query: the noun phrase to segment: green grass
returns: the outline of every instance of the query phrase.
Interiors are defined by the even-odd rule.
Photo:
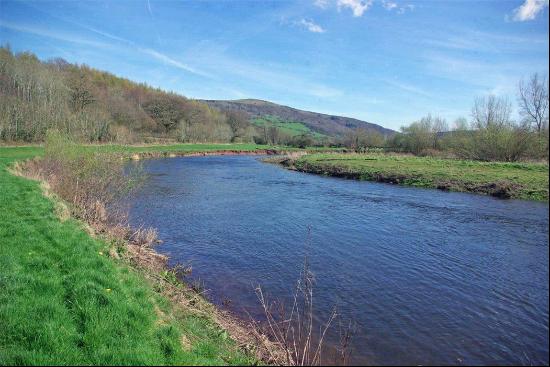
[[[305,156],[295,161],[296,169],[312,172],[329,174],[339,176],[351,176],[366,180],[378,180],[389,177],[400,177],[400,184],[418,187],[433,188],[449,182],[449,189],[457,191],[474,191],[470,188],[497,182],[508,182],[514,187],[511,193],[513,198],[544,201],[548,199],[548,165],[535,163],[517,163],[485,162],[396,155],[374,154],[315,154]]]
[[[192,153],[197,152],[220,151],[248,151],[252,152],[258,150],[269,149],[273,149],[273,146],[250,144],[173,144],[171,145],[148,145],[140,146],[118,145],[101,145],[97,146],[101,150],[107,152],[136,153],[159,152],[187,152]]]
[[[163,153],[189,153],[219,151],[238,151],[253,152],[257,150],[272,149],[276,147],[266,145],[246,144],[181,144],[159,145],[130,145],[104,144],[102,145],[83,145],[81,149],[97,150],[102,152],[123,153],[127,154],[156,152]],[[0,147],[0,154],[3,159],[25,159],[34,156],[42,156],[44,152],[43,146],[38,145],[31,146],[11,146]]]
[[[43,196],[39,183],[11,175],[6,169],[15,161],[43,154],[41,147],[1,147],[0,152],[0,365],[65,365],[70,364],[119,365],[199,364],[203,365],[224,364],[250,364],[252,360],[237,351],[227,334],[206,317],[200,317],[176,307],[154,290],[141,273],[128,266],[125,262],[107,256],[110,244],[91,238],[76,220],[60,221],[54,213],[54,202]],[[182,337],[189,341],[190,347],[183,347]]]
[[[304,124],[300,122],[283,120],[276,116],[265,115],[265,116],[256,118],[251,121],[254,125],[261,127],[265,126],[269,127],[273,126],[278,128],[282,132],[291,136],[295,136],[307,134],[311,134],[315,138],[322,138],[327,136],[325,135],[314,131]]]

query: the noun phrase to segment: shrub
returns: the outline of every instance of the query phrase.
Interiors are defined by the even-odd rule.
[[[100,153],[95,147],[83,147],[73,142],[68,135],[57,131],[48,131],[46,135],[45,152],[43,159],[32,161],[27,167],[33,172],[35,176],[48,182],[52,190],[61,198],[70,204],[73,214],[88,223],[104,229],[114,226],[126,225],[126,212],[123,208],[122,199],[140,184],[143,180],[143,175],[139,165],[135,164],[128,168],[122,156],[114,153]]]

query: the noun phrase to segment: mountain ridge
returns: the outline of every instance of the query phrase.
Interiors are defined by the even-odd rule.
[[[198,101],[208,104],[211,108],[212,107],[222,110],[237,110],[245,112],[252,118],[270,115],[289,121],[301,122],[312,130],[316,132],[331,136],[340,136],[351,130],[362,127],[369,131],[374,131],[385,136],[391,136],[397,132],[377,124],[349,117],[321,113],[303,110],[275,103],[270,101],[255,99],[221,100],[202,99]]]

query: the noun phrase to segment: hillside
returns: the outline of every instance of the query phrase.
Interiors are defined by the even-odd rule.
[[[305,111],[265,101],[251,99],[234,101],[196,100],[139,83],[84,65],[72,64],[60,58],[43,61],[30,52],[15,53],[8,47],[0,47],[0,141],[15,142],[42,142],[48,130],[53,129],[67,132],[75,139],[82,142],[108,142],[125,143],[175,141],[188,143],[229,142],[254,142],[261,144],[304,146],[329,144],[353,129],[362,127],[371,132],[375,131],[385,136],[392,135],[393,131],[374,124],[350,118]]]
[[[369,131],[375,131],[386,136],[392,135],[396,132],[376,124],[352,118],[325,114],[301,110],[294,108],[266,101],[254,99],[244,99],[242,100],[201,100],[210,106],[223,110],[237,110],[246,112],[252,118],[260,118],[266,116],[275,116],[282,120],[302,123],[310,129],[315,132],[331,136],[344,135],[348,130],[363,127]]]

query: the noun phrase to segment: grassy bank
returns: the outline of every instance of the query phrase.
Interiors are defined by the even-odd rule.
[[[286,165],[301,171],[334,176],[393,183],[424,188],[437,188],[445,190],[481,193],[501,197],[544,201],[548,200],[548,165],[535,163],[507,163],[444,159],[384,154],[310,154],[294,160],[286,161]]]
[[[181,144],[159,145],[129,145],[107,144],[101,145],[83,145],[81,149],[93,150],[104,152],[120,153],[129,155],[134,154],[158,153],[159,154],[182,153],[217,152],[252,152],[277,149],[274,147],[265,145],[247,144]],[[30,145],[26,146],[0,146],[2,157],[15,159],[19,158],[23,159],[35,156],[42,156],[44,151],[42,145]]]
[[[40,183],[12,175],[8,169],[14,161],[44,154],[41,147],[0,148],[0,365],[94,364],[147,365],[172,364],[251,364],[253,360],[240,352],[224,330],[205,312],[199,313],[170,302],[158,285],[163,283],[154,282],[143,271],[131,266],[111,243],[90,236],[81,223],[71,219],[61,222],[55,212],[55,203],[43,195]],[[207,146],[214,151],[219,146]],[[154,147],[132,149],[159,149]],[[199,149],[190,145],[189,150]],[[104,149],[124,149],[114,147]]]
[[[118,153],[130,156],[134,154],[153,157],[158,156],[158,157],[174,155],[190,155],[198,153],[253,153],[264,154],[265,152],[280,153],[306,150],[313,153],[320,152],[341,152],[343,148],[310,147],[303,149],[284,146],[257,145],[255,144],[180,144],[158,145],[130,145],[105,144],[101,145],[83,145],[82,149],[95,150],[102,152],[107,152]],[[35,156],[42,156],[44,152],[43,146],[39,145],[30,145],[26,146],[0,146],[2,157],[13,159],[25,159]]]

